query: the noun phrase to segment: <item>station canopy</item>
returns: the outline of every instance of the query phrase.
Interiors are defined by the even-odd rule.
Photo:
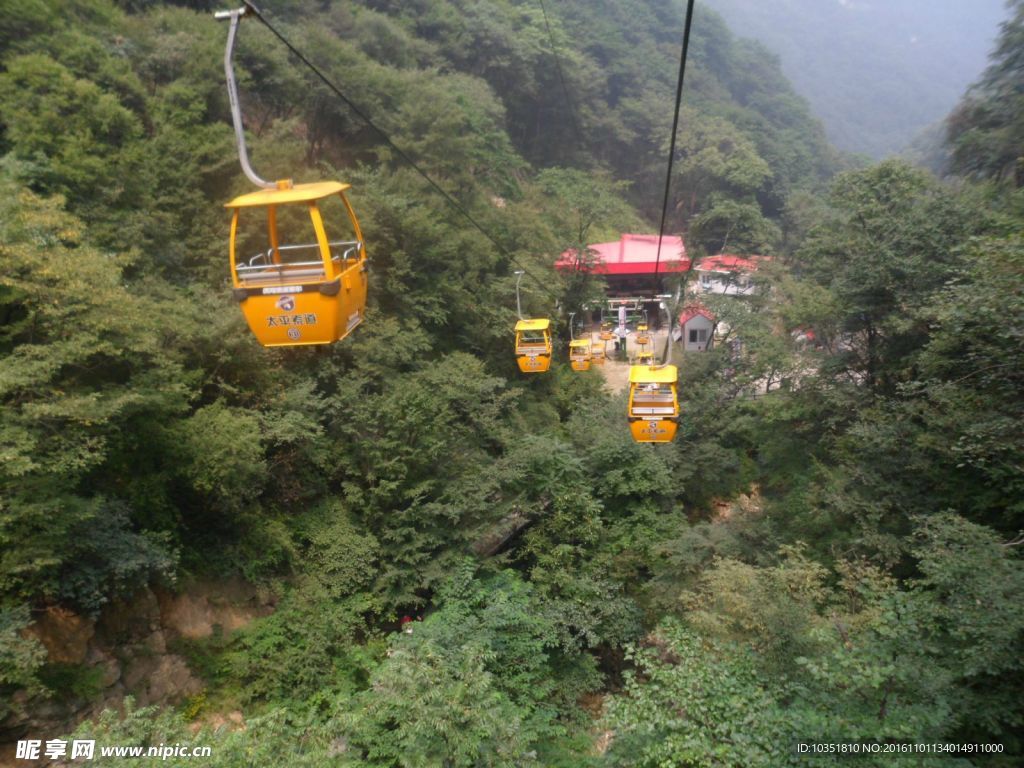
[[[618,241],[590,244],[587,249],[591,252],[581,259],[575,248],[563,252],[554,266],[560,271],[573,271],[588,270],[598,274],[614,276],[631,276],[652,275],[656,272],[663,274],[688,270],[690,264],[682,237],[665,235],[662,239],[660,261],[658,257],[658,234],[623,234]]]

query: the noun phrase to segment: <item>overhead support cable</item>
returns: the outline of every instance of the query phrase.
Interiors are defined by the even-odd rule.
[[[249,0],[242,0],[247,13],[253,14],[291,53],[311,70],[323,84],[340,99],[378,135],[390,149],[422,177],[447,203],[496,247],[500,254],[522,269],[525,274],[529,275],[546,294],[556,301],[558,297],[547,287],[547,283],[528,270],[518,259],[487,230],[456,200],[445,190],[378,126],[367,113],[344,94],[338,85],[331,80],[266,19],[256,5]]]
[[[584,143],[583,136],[578,117],[578,111],[568,88],[561,63],[561,58],[558,53],[544,0],[539,0],[553,58],[555,62],[557,72],[576,136],[578,145],[582,151]]]
[[[668,158],[657,250],[654,276],[656,293],[660,293],[662,284],[659,274],[660,258],[668,208],[681,103],[695,0],[688,0],[680,60],[680,67],[677,81],[674,114]]]

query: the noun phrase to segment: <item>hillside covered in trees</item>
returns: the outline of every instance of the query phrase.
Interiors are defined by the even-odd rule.
[[[529,312],[555,318],[566,346],[566,314],[600,293],[600,283],[552,270],[562,250],[658,227],[684,11],[678,0],[566,0],[544,8],[531,0],[269,1],[261,11],[502,245],[486,240],[255,19],[243,21],[236,61],[253,163],[267,177],[350,181],[372,265],[367,323],[331,348],[261,349],[250,336],[229,289],[225,201],[250,188],[238,168],[222,71],[225,31],[206,2],[13,0],[0,17],[0,742],[74,735],[108,744],[211,744],[211,758],[165,762],[225,766],[800,766],[796,740],[862,739],[999,743],[1003,754],[928,765],[1014,765],[1022,752],[1024,619],[1021,503],[1024,493],[1021,118],[1005,95],[1020,83],[1024,4],[1017,0],[988,72],[950,121],[950,144],[961,178],[946,184],[902,162],[851,168],[761,46],[736,39],[721,19],[702,7],[694,26],[667,225],[695,255],[724,251],[774,255],[749,299],[709,301],[728,336],[706,353],[680,355],[681,434],[668,446],[635,445],[624,422],[625,398],[559,360],[545,377],[521,377],[511,356],[517,262],[544,279],[523,282]],[[110,691],[135,692],[93,659],[61,660],[38,627],[56,615],[74,626],[104,625],[127,644],[132,604],[242,580],[271,607],[239,628],[173,642],[201,687],[186,698],[117,707]]]

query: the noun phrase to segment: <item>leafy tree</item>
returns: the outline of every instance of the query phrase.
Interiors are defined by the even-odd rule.
[[[680,155],[676,164],[677,177],[674,181],[677,190],[683,191],[687,198],[679,203],[692,216],[703,208],[716,192],[733,196],[749,196],[758,191],[770,175],[769,165],[759,156],[755,144],[726,121],[719,118],[697,119],[692,111],[680,118],[688,128],[680,134],[678,149]]]
[[[773,253],[781,237],[778,226],[762,215],[758,205],[751,203],[740,203],[730,200],[717,200],[706,210],[692,220],[690,231],[690,243],[698,245],[710,253]]]
[[[703,635],[749,643],[756,652],[760,664],[780,675],[788,668],[794,655],[811,655],[814,649],[811,632],[817,625],[817,614],[826,601],[825,568],[809,559],[797,547],[781,549],[779,566],[770,569],[754,567],[737,561],[717,560],[701,576],[696,592],[681,598],[688,607],[687,622]]]
[[[8,140],[14,143],[21,158],[34,164],[32,170],[41,191],[71,193],[79,197],[100,194],[114,185],[118,170],[107,161],[117,147],[138,138],[141,128],[135,115],[120,105],[116,97],[105,93],[94,83],[76,77],[63,66],[41,55],[32,54],[9,61],[0,86],[0,102],[3,106]],[[63,129],[57,133],[49,127],[58,121]],[[117,198],[108,201],[116,206]]]
[[[285,596],[272,615],[257,622],[234,639],[226,655],[220,681],[231,680],[241,686],[246,703],[269,700],[288,703],[292,709],[328,707],[334,695],[353,693],[363,688],[382,650],[380,641],[365,636],[364,612],[375,609],[376,603],[369,595],[357,593],[338,599],[317,584],[307,581],[299,585]],[[353,548],[350,555],[362,554]]]
[[[166,543],[135,530],[122,505],[110,503],[88,482],[117,451],[117,445],[138,417],[157,424],[181,412],[188,387],[180,365],[174,357],[160,354],[161,329],[153,310],[121,284],[121,265],[81,241],[81,223],[61,210],[60,199],[42,199],[25,190],[4,196],[2,311],[9,320],[2,335],[6,351],[0,369],[0,395],[4,412],[2,446],[6,457],[0,477],[0,537],[5,542],[0,581],[5,594],[64,596],[93,611],[106,600],[110,589],[128,589],[171,565]],[[109,537],[103,544],[83,535],[86,528],[98,526]],[[120,562],[109,555],[127,550],[139,553]]]
[[[993,532],[949,513],[918,521],[912,549],[919,575],[903,585],[881,570],[860,560],[838,564],[838,587],[830,587],[827,570],[798,551],[783,547],[778,565],[755,567],[729,560],[720,560],[702,575],[697,591],[683,597],[690,610],[685,620],[704,637],[735,643],[754,649],[753,662],[773,680],[789,680],[790,716],[799,733],[855,739],[906,738],[910,739],[953,738],[965,729],[1008,734],[1017,715],[1004,699],[1020,672],[1012,648],[1021,641],[1022,614],[1013,596],[1020,593],[1021,564],[1001,546]],[[987,704],[973,698],[979,686],[986,689]],[[991,674],[1004,675],[1000,684],[991,683]]]
[[[591,660],[560,646],[557,628],[544,611],[538,611],[531,589],[510,572],[480,582],[472,579],[472,566],[466,563],[439,594],[439,611],[410,626],[411,635],[397,635],[385,661],[371,680],[370,686],[339,719],[352,752],[378,765],[519,765],[537,760],[536,740],[560,736],[565,729],[556,719],[559,713],[574,709],[576,697],[597,683]]]
[[[27,605],[17,605],[0,608],[0,689],[4,694],[4,702],[0,707],[0,720],[12,715],[24,715],[24,704],[14,695],[21,690],[23,700],[42,691],[36,674],[45,661],[45,650],[36,639],[24,633],[30,622],[30,613]]]
[[[497,515],[485,500],[495,491],[493,481],[481,467],[487,467],[490,450],[504,440],[501,424],[513,399],[502,390],[502,380],[486,374],[478,360],[458,352],[437,365],[402,378],[400,386],[394,381],[375,397],[360,391],[355,381],[345,390],[347,410],[339,410],[327,431],[339,439],[339,478],[348,506],[385,546],[379,579],[398,603],[420,602],[414,592],[433,585],[443,578],[452,558],[473,529],[483,521],[493,521]]]
[[[613,765],[658,766],[773,766],[795,764],[795,731],[781,704],[781,692],[758,674],[750,654],[737,646],[705,641],[673,620],[665,620],[642,646],[630,648],[629,658],[635,662],[638,671],[627,673],[624,693],[610,701],[605,722],[612,734],[606,762]]]
[[[1021,80],[1024,75],[1020,54],[1021,46],[1024,41],[1024,4],[1017,0],[1009,0],[1010,19],[1003,24],[988,68],[947,120],[947,138],[952,147],[952,167],[954,172],[978,179],[1008,180],[1014,187],[1020,187],[1024,177],[1021,159],[1024,136],[1021,132],[1023,122],[1019,95]]]
[[[485,670],[487,654],[478,647],[463,647],[454,652],[427,644],[418,644],[410,650],[398,649],[372,680],[374,694],[354,714],[353,720],[342,719],[346,741],[372,764],[420,766],[443,764],[454,766],[519,766],[531,757],[526,734],[522,733],[518,713],[508,700],[495,689],[493,676]]]
[[[936,328],[921,356],[921,395],[928,404],[923,413],[930,435],[943,435],[941,440],[930,439],[928,445],[942,456],[930,454],[931,462],[941,467],[948,482],[941,482],[939,494],[956,499],[963,509],[970,509],[983,521],[1013,533],[1018,526],[1021,473],[1010,457],[1020,453],[1019,432],[1010,426],[1020,420],[1022,408],[1018,332],[1020,314],[1021,244],[1016,237],[1003,240],[983,239],[969,245],[970,271],[937,295],[930,309]],[[932,481],[942,479],[937,471]]]
[[[146,748],[178,745],[210,748],[209,764],[226,768],[252,761],[263,763],[284,759],[290,764],[310,768],[322,768],[337,763],[337,753],[345,744],[336,742],[329,728],[293,717],[283,708],[273,709],[259,716],[248,718],[242,730],[204,728],[195,732],[175,710],[159,711],[157,707],[137,708],[131,696],[125,698],[123,713],[108,709],[92,720],[82,723],[67,739],[92,739],[98,742],[93,764],[100,766],[113,766],[124,761],[124,756],[102,756],[98,746],[139,746]],[[172,757],[160,758],[167,765],[181,768],[197,758]]]
[[[604,284],[591,270],[596,260],[588,244],[602,237],[617,238],[619,232],[633,229],[637,217],[623,202],[621,196],[629,182],[613,181],[609,173],[587,173],[578,169],[548,168],[537,175],[536,183],[545,196],[543,204],[554,212],[551,225],[556,246],[560,253],[573,252],[573,270],[567,274],[562,299],[568,310],[582,313],[586,307],[596,305],[604,297]]]
[[[928,175],[896,161],[888,161],[870,169],[846,173],[837,178],[831,196],[833,214],[809,234],[798,256],[797,265],[821,284],[829,287],[839,302],[847,350],[840,360],[850,375],[865,382],[870,392],[893,392],[897,383],[907,378],[908,356],[928,335],[919,313],[932,294],[957,272],[961,261],[949,244],[961,242],[982,224],[970,205],[936,183]]]

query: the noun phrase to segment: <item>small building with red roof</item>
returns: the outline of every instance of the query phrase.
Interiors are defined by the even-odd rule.
[[[563,272],[574,271],[587,271],[605,277],[609,290],[609,295],[641,295],[652,292],[655,275],[667,275],[688,270],[690,265],[683,239],[677,236],[662,236],[659,256],[659,237],[655,234],[623,234],[618,241],[592,244],[588,246],[589,253],[582,258],[576,249],[565,250],[556,263],[556,269]]]
[[[678,320],[681,336],[680,340],[686,351],[705,351],[712,345],[715,322],[715,316],[706,308],[698,304],[693,304],[683,308]]]
[[[755,255],[743,256],[728,254],[719,254],[699,260],[694,269],[698,276],[696,291],[707,293],[738,295],[748,295],[755,290],[750,276],[765,262],[771,259],[767,256]]]

